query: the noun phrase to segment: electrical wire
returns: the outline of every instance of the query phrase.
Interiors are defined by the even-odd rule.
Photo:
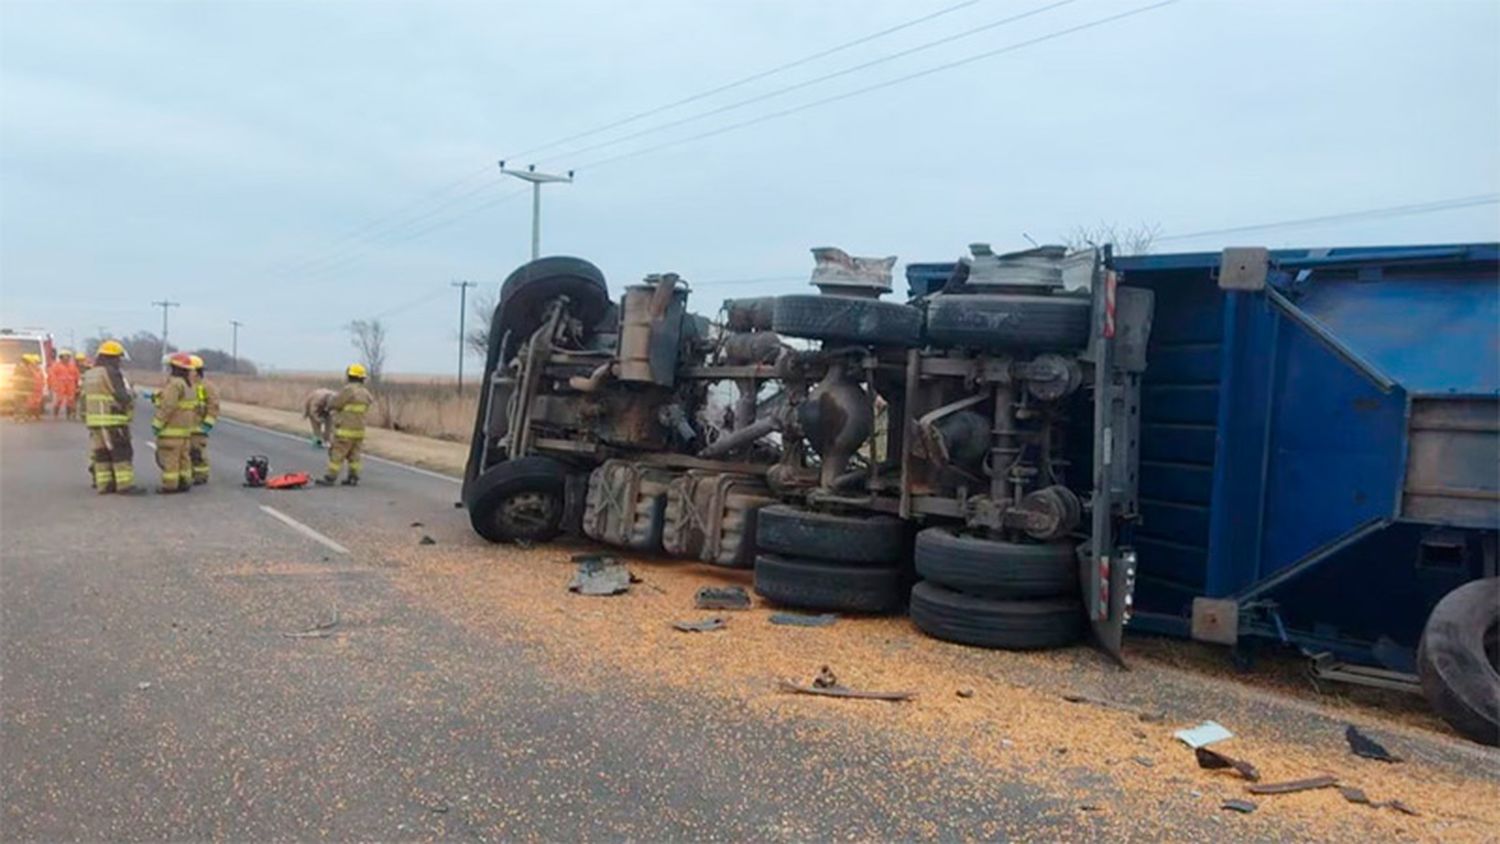
[[[575,168],[577,172],[597,168],[669,148],[709,138],[832,103],[844,100],[1018,50],[1159,9],[1176,3],[1180,0],[1160,0],[1160,1],[1011,44],[1004,47],[986,51],[874,84],[766,114],[704,132],[593,161]]]
[[[1023,12],[990,22],[816,77],[668,122],[648,127],[635,132],[549,157],[546,161],[553,161],[565,157],[573,157],[688,124],[713,116],[732,111],[907,57],[936,47],[948,45],[1080,1],[1076,0],[1055,0],[1049,3]]]
[[[987,0],[965,0],[869,34],[665,104],[507,156],[513,158],[529,155],[597,134],[764,79],[978,4]],[[489,164],[481,169],[428,193],[388,214],[376,217],[337,238],[322,250],[288,261],[273,264],[267,269],[272,272],[310,269],[330,260],[331,254],[344,251],[334,248],[357,238],[363,240],[395,234],[401,229],[430,217],[452,203],[473,195],[472,191],[445,201],[412,220],[403,219],[408,213],[466,184],[479,176],[493,171]]]
[[[339,263],[352,252],[362,252],[368,244],[379,244],[394,236],[398,236],[411,227],[445,212],[471,198],[503,184],[498,177],[492,181],[486,181],[444,201],[414,217],[393,220],[376,227],[356,242],[330,249],[321,255],[281,270],[283,274],[319,269],[325,264]],[[494,168],[486,168],[486,172],[491,172]]]
[[[493,170],[488,165],[481,169],[473,171],[462,177],[431,191],[425,192],[412,202],[402,205],[395,211],[375,217],[338,237],[321,250],[306,256],[272,264],[267,268],[275,272],[278,268],[287,269],[307,262],[309,257],[315,258],[329,248],[359,237],[373,228],[379,227],[391,218],[402,215],[460,187]]]
[[[602,125],[506,156],[507,159],[521,158],[612,129],[749,84],[898,32],[979,3],[985,0],[965,0],[956,4],[808,55],[666,104],[654,107]]]
[[[383,311],[369,318],[375,320],[384,319],[399,313],[421,305],[445,295],[448,293],[448,288],[444,287],[423,295],[410,301]]]
[[[1156,238],[1157,242],[1165,242],[1293,227],[1301,227],[1331,223],[1416,215],[1488,205],[1500,204],[1500,193],[1490,193],[1428,202],[1401,205],[1301,218],[1168,235]]]

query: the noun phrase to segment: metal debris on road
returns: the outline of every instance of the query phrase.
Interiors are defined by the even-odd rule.
[[[1214,721],[1206,721],[1195,727],[1174,732],[1174,736],[1195,750],[1217,742],[1232,738],[1233,734],[1226,728]]]
[[[1371,801],[1363,790],[1352,786],[1338,786],[1338,791],[1348,802],[1365,805],[1371,805]]]
[[[333,634],[333,630],[340,622],[340,613],[336,608],[329,620],[315,622],[313,626],[297,632],[285,632],[281,635],[287,638],[301,639],[322,638],[330,638]]]
[[[1251,801],[1240,799],[1227,799],[1221,804],[1221,808],[1245,814],[1253,813],[1258,807],[1257,804]]]
[[[1352,724],[1346,727],[1345,737],[1349,745],[1351,752],[1360,757],[1391,763],[1397,763],[1403,761],[1400,757],[1393,755],[1381,744],[1359,730]]]
[[[435,545],[436,541],[433,537],[424,534],[419,541],[419,545]]]
[[[838,615],[833,613],[817,614],[809,614],[790,612],[776,612],[769,616],[770,623],[779,625],[809,627],[824,627],[832,625],[838,619]]]
[[[672,621],[672,627],[681,632],[706,632],[724,629],[727,625],[727,620],[722,617],[713,617],[697,621]]]
[[[589,555],[579,560],[578,568],[569,586],[569,590],[582,595],[601,596],[610,596],[628,592],[633,579],[627,568],[618,558],[601,555]]]
[[[1253,794],[1266,795],[1281,795],[1336,786],[1338,782],[1336,777],[1329,775],[1322,775],[1304,779],[1262,784],[1247,785],[1247,791]]]
[[[1206,747],[1199,747],[1194,749],[1195,755],[1200,768],[1209,770],[1232,769],[1248,780],[1254,782],[1259,781],[1260,775],[1255,766],[1248,762],[1234,758]]]
[[[695,606],[700,609],[739,610],[749,609],[751,605],[750,597],[743,586],[728,586],[726,587],[704,587],[699,589],[695,596]]]
[[[856,690],[841,686],[821,687],[810,685],[802,685],[786,680],[781,680],[779,686],[784,691],[801,694],[851,699],[865,699],[898,702],[908,701],[916,698],[916,692],[909,691],[889,692]]]
[[[1135,706],[1091,695],[1080,693],[1065,693],[1060,696],[1066,701],[1072,703],[1093,705],[1109,709],[1137,714],[1139,720],[1147,722],[1158,722],[1165,719],[1165,714],[1156,711],[1142,710]]]

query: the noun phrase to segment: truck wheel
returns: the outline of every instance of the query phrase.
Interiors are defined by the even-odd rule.
[[[820,512],[780,504],[763,507],[758,513],[756,532],[757,550],[855,564],[878,565],[898,564],[903,558],[906,540],[906,525],[899,519],[887,515],[847,516]]]
[[[926,340],[935,346],[990,350],[1063,351],[1080,349],[1087,346],[1090,328],[1091,303],[1088,298],[1063,295],[985,294],[937,295],[929,300],[926,321]]]
[[[549,541],[560,532],[565,508],[565,488],[567,469],[563,464],[546,457],[532,456],[500,463],[480,475],[471,486],[465,501],[473,529],[484,539],[496,543],[520,539],[537,542]]]
[[[910,613],[913,623],[927,635],[943,640],[982,647],[1018,650],[1060,647],[1078,641],[1084,633],[1083,603],[1077,598],[1063,598],[1020,600],[1000,600],[968,596],[925,581],[915,585],[911,592]]]
[[[873,567],[760,553],[755,562],[754,591],[775,604],[799,608],[869,613],[881,613],[897,609],[901,603],[900,572],[896,567]]]
[[[569,295],[571,313],[591,328],[608,309],[611,303],[603,274],[594,264],[582,259],[564,256],[552,256],[531,261],[514,270],[501,285],[499,302],[491,321],[488,369],[509,359],[521,342],[542,325],[548,303],[559,295]]]
[[[1473,741],[1492,746],[1500,746],[1500,578],[1492,577],[1470,582],[1448,593],[1434,608],[1426,624],[1419,646],[1417,665],[1423,691],[1432,708],[1458,732]]]
[[[796,294],[777,297],[774,303],[772,319],[773,330],[783,335],[810,339],[868,345],[911,347],[921,344],[922,311],[908,305],[856,297],[830,295]]]
[[[944,587],[977,596],[996,598],[1034,598],[1078,595],[1079,575],[1073,544],[1069,543],[1014,543],[961,535],[952,527],[931,527],[918,532],[915,548],[915,569],[920,576]]]

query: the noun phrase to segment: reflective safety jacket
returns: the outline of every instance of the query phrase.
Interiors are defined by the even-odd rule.
[[[178,376],[171,376],[164,389],[155,397],[157,405],[152,424],[153,430],[159,439],[186,438],[198,429],[197,400],[195,392],[185,379]]]
[[[205,426],[210,428],[216,424],[220,409],[220,402],[217,387],[206,381],[200,380],[194,387],[196,400],[195,407],[199,429]]]
[[[375,401],[372,394],[362,383],[347,383],[329,404],[334,412],[335,437],[346,439],[363,439],[365,435],[365,417],[370,405]]]
[[[85,422],[88,427],[113,427],[126,426],[131,422],[134,399],[129,382],[117,368],[95,365],[84,373],[81,384],[85,405]]]

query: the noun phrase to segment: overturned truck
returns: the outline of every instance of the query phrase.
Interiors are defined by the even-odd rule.
[[[1075,642],[1089,630],[1104,650],[1117,655],[1131,603],[1140,381],[1152,311],[1152,293],[1117,284],[1108,248],[1072,253],[1054,246],[1000,256],[978,243],[946,278],[903,303],[887,301],[895,258],[860,259],[831,248],[814,249],[813,293],[726,301],[712,319],[688,310],[689,282],[672,273],[649,276],[612,301],[600,270],[580,258],[548,257],[523,265],[505,280],[491,326],[484,382],[464,485],[464,499],[475,531],[490,541],[543,541],[570,531],[616,546],[753,569],[756,592],[785,606],[858,612],[909,611],[918,628],[940,638],[988,647],[1039,648]]]

